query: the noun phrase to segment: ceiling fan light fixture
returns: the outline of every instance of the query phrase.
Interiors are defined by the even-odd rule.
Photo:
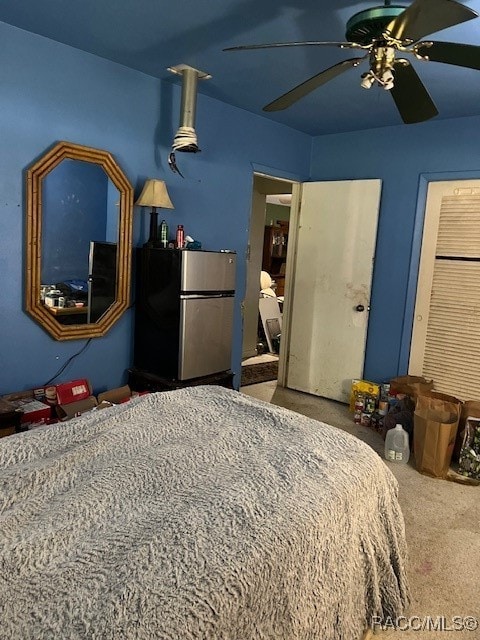
[[[385,90],[389,90],[393,89],[394,85],[394,76],[391,70],[389,69],[383,73],[382,80],[382,85]]]
[[[371,71],[368,72],[362,75],[361,87],[365,89],[370,89],[373,85],[375,81],[375,77]]]
[[[358,12],[349,19],[346,26],[346,42],[330,41],[309,41],[236,46],[226,50],[268,49],[281,47],[330,46],[361,50],[366,55],[341,61],[312,76],[264,107],[264,111],[278,111],[287,108],[341,74],[357,66],[365,59],[369,59],[369,70],[361,76],[361,88],[369,89],[375,84],[389,90],[400,116],[405,124],[419,123],[438,115],[438,110],[422,81],[409,61],[395,56],[409,54],[421,61],[432,61],[480,71],[480,46],[451,42],[421,40],[426,36],[477,18],[479,14],[456,0],[413,0],[409,6],[391,5],[395,0],[384,0],[384,5]]]

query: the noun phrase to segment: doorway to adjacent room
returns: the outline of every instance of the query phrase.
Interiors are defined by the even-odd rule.
[[[292,194],[285,273],[285,297],[282,312],[276,314],[269,307],[263,329],[265,335],[269,329],[266,319],[280,335],[278,380],[282,386],[348,403],[352,379],[362,378],[370,307],[370,296],[382,180],[375,179],[300,183],[290,182]],[[263,244],[254,231],[265,227],[266,195],[285,181],[262,175],[255,175],[250,233],[250,258],[247,273],[247,290],[244,305],[244,360],[258,354],[255,342],[258,335],[258,307],[279,304],[277,294],[259,298],[258,272],[262,270]],[[269,352],[274,353],[273,334]],[[262,216],[255,215],[260,209]]]
[[[247,256],[247,282],[243,313],[242,386],[277,379],[282,320],[282,311],[285,293],[289,225],[293,182],[261,174],[254,174],[249,241]]]

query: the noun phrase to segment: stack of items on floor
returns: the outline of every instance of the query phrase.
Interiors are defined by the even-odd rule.
[[[125,402],[140,394],[131,390],[128,385],[101,393],[96,398],[93,394],[91,384],[87,379],[79,379],[69,382],[8,394],[0,398],[0,437],[10,435],[16,432],[29,430],[47,424],[51,424],[61,421],[65,421],[89,411],[102,409],[117,404]]]
[[[352,380],[350,407],[356,423],[373,428],[385,438],[388,431],[399,423],[408,434],[415,458],[416,467],[419,472],[433,477],[444,478],[451,475],[449,471],[452,459],[459,462],[458,473],[471,479],[480,480],[480,401],[462,401],[455,397],[434,390],[434,382],[423,377],[406,375],[392,379],[387,383],[378,383],[362,380]]]
[[[354,413],[354,422],[361,425],[371,427],[378,431],[385,439],[386,432],[400,423],[411,437],[413,430],[413,415],[414,403],[404,389],[395,385],[395,381],[378,384],[363,380],[354,380],[352,384],[350,408]]]

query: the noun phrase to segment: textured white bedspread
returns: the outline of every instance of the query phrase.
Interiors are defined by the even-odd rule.
[[[0,638],[11,640],[137,640],[357,640],[372,616],[401,615],[408,601],[405,565],[404,523],[397,500],[397,481],[377,454],[358,439],[338,429],[223,388],[203,386],[151,395],[60,424],[0,440]]]

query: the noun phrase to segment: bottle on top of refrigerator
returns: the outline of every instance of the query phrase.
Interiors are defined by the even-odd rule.
[[[177,226],[176,237],[176,248],[181,250],[184,246],[184,229],[183,225],[179,225]]]
[[[161,248],[167,248],[168,246],[168,226],[165,220],[162,220],[160,227],[160,244]]]
[[[394,428],[389,430],[386,435],[385,442],[385,459],[391,461],[403,463],[407,464],[410,455],[409,442],[409,437],[407,432],[403,429],[402,425],[398,424]]]

